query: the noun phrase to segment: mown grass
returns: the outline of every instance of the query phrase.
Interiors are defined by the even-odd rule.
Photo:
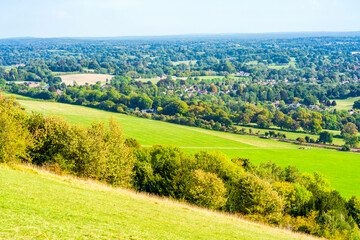
[[[330,181],[333,187],[342,193],[342,195],[348,198],[354,195],[360,196],[360,155],[356,153],[316,148],[306,149],[299,149],[298,145],[258,138],[202,129],[135,117],[79,106],[64,104],[53,102],[45,102],[46,114],[49,114],[61,116],[73,123],[85,124],[87,125],[96,120],[106,121],[112,117],[120,123],[124,130],[126,136],[138,139],[142,145],[166,144],[170,144],[181,147],[187,152],[191,153],[203,150],[223,152],[231,157],[238,157],[249,158],[251,162],[257,164],[270,161],[274,162],[282,166],[294,165],[304,172],[310,172],[319,171],[325,175]],[[44,113],[44,102],[39,101],[35,101],[29,98],[20,97],[18,101],[29,111]]]
[[[0,165],[0,239],[314,239],[309,236],[294,233],[253,223],[231,216],[198,208],[172,201],[135,193],[127,190],[115,189],[105,185],[87,180],[81,180],[70,177],[55,176],[47,172],[20,165],[12,167]]]

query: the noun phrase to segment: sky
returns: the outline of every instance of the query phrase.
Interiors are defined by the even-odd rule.
[[[0,38],[17,37],[108,37],[127,36],[146,36],[196,34],[236,33],[300,32],[331,31],[360,31],[360,0],[216,0],[96,0],[0,0]]]

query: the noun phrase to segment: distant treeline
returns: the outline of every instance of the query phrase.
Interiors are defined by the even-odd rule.
[[[360,90],[359,85],[353,84],[331,86],[327,88],[314,85],[300,84],[288,85],[279,83],[273,86],[251,85],[240,86],[236,79],[216,79],[211,81],[191,79],[180,80],[163,79],[156,83],[135,81],[128,77],[114,76],[109,85],[101,86],[100,84],[70,87],[63,84],[51,84],[46,91],[38,87],[29,87],[22,84],[15,84],[4,86],[7,91],[32,97],[58,101],[59,102],[87,106],[115,112],[125,113],[152,119],[172,122],[190,126],[195,126],[210,129],[234,132],[240,132],[234,125],[254,123],[261,128],[268,128],[274,125],[284,130],[295,131],[300,129],[317,135],[325,129],[332,130],[342,130],[349,124],[353,125],[354,131],[350,132],[351,137],[344,136],[346,145],[354,146],[358,143],[358,139],[353,138],[360,127],[360,113],[351,114],[346,111],[315,110],[305,107],[318,104],[319,99],[315,96],[320,96],[320,106],[324,108],[328,105],[336,105],[336,101],[331,101],[325,96],[336,91],[350,94]],[[251,95],[257,98],[263,95],[270,96],[271,92],[273,101],[278,101],[276,105],[272,102],[265,100],[252,104],[242,100],[242,96]],[[298,106],[292,107],[287,105],[296,102],[302,103],[302,107]],[[225,93],[229,89],[240,96]],[[189,89],[196,92],[188,95]],[[61,93],[55,91],[61,89]]]
[[[292,82],[306,82],[331,83],[360,80],[358,45],[360,41],[360,36],[324,37],[323,36],[286,39],[256,39],[248,40],[232,38],[226,39],[222,38],[167,40],[152,39],[124,40],[32,39],[14,40],[16,39],[0,40],[0,66],[9,66],[19,64],[27,64],[33,62],[44,62],[52,71],[71,72],[92,69],[98,72],[106,72],[124,76],[148,78],[159,77],[165,74],[170,76],[187,77],[214,75],[225,75],[243,71],[250,74],[249,79],[263,81],[270,80],[281,81],[286,79]]]

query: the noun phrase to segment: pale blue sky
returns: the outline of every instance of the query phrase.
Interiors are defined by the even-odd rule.
[[[216,0],[129,0],[0,0],[0,38],[9,37],[22,37],[26,36],[41,37],[100,37],[123,36],[164,35],[202,33],[251,33],[274,32],[325,31],[360,31],[360,0]]]

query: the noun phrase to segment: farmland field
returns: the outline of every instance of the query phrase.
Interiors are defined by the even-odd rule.
[[[251,127],[245,126],[237,126],[238,129],[242,129],[244,128],[246,129],[245,132],[248,133],[250,128],[254,134],[258,132],[261,134],[265,134],[265,132],[274,131],[277,133],[279,132],[286,135],[286,138],[289,139],[295,140],[299,137],[306,138],[304,137],[308,136],[316,141],[319,137],[318,135],[310,134],[312,133],[293,132],[288,132],[284,130],[280,130],[280,128],[273,127],[270,129],[264,129]],[[333,144],[338,145],[344,145],[344,140],[341,138],[333,138]],[[324,130],[330,132],[334,135],[340,134],[340,131],[330,130]]]
[[[220,151],[232,157],[236,156],[250,159],[250,161],[256,164],[271,161],[283,166],[294,165],[304,172],[310,172],[319,171],[325,175],[330,181],[333,187],[341,192],[344,196],[348,198],[355,194],[360,197],[360,155],[356,153],[317,148],[305,149],[298,149],[298,145],[258,138],[202,129],[129,116],[118,113],[113,113],[85,107],[51,102],[45,102],[46,114],[52,114],[64,117],[72,123],[89,124],[94,121],[107,121],[111,116],[120,123],[124,130],[126,136],[138,139],[142,145],[166,144],[170,144],[178,146],[182,148],[187,152],[191,153],[202,150]],[[44,112],[44,102],[24,97],[19,97],[18,101],[29,111]]]
[[[334,108],[338,110],[349,110],[353,108],[353,105],[355,101],[360,100],[360,97],[354,97],[356,98],[339,99],[335,99],[335,100],[337,104]]]
[[[177,65],[184,64],[188,65],[192,64],[196,64],[197,60],[191,60],[193,61],[188,60],[190,61],[180,61],[172,62],[173,65]]]
[[[291,57],[291,61],[288,64],[284,65],[269,65],[268,67],[271,69],[277,69],[277,70],[290,67],[291,66],[295,68],[296,66],[296,59],[293,57]]]
[[[0,239],[191,239],[315,239],[308,236],[253,223],[228,215],[214,212],[169,200],[155,197],[126,190],[112,188],[106,185],[91,181],[80,180],[69,176],[57,176],[44,171],[21,165],[9,166],[0,165],[0,234]]]
[[[107,79],[108,80],[111,80],[113,76],[108,74],[69,74],[65,75],[61,75],[59,76],[66,85],[73,85],[75,81],[78,85],[85,85],[86,83],[90,84],[90,85],[100,81],[101,83],[105,83]]]

